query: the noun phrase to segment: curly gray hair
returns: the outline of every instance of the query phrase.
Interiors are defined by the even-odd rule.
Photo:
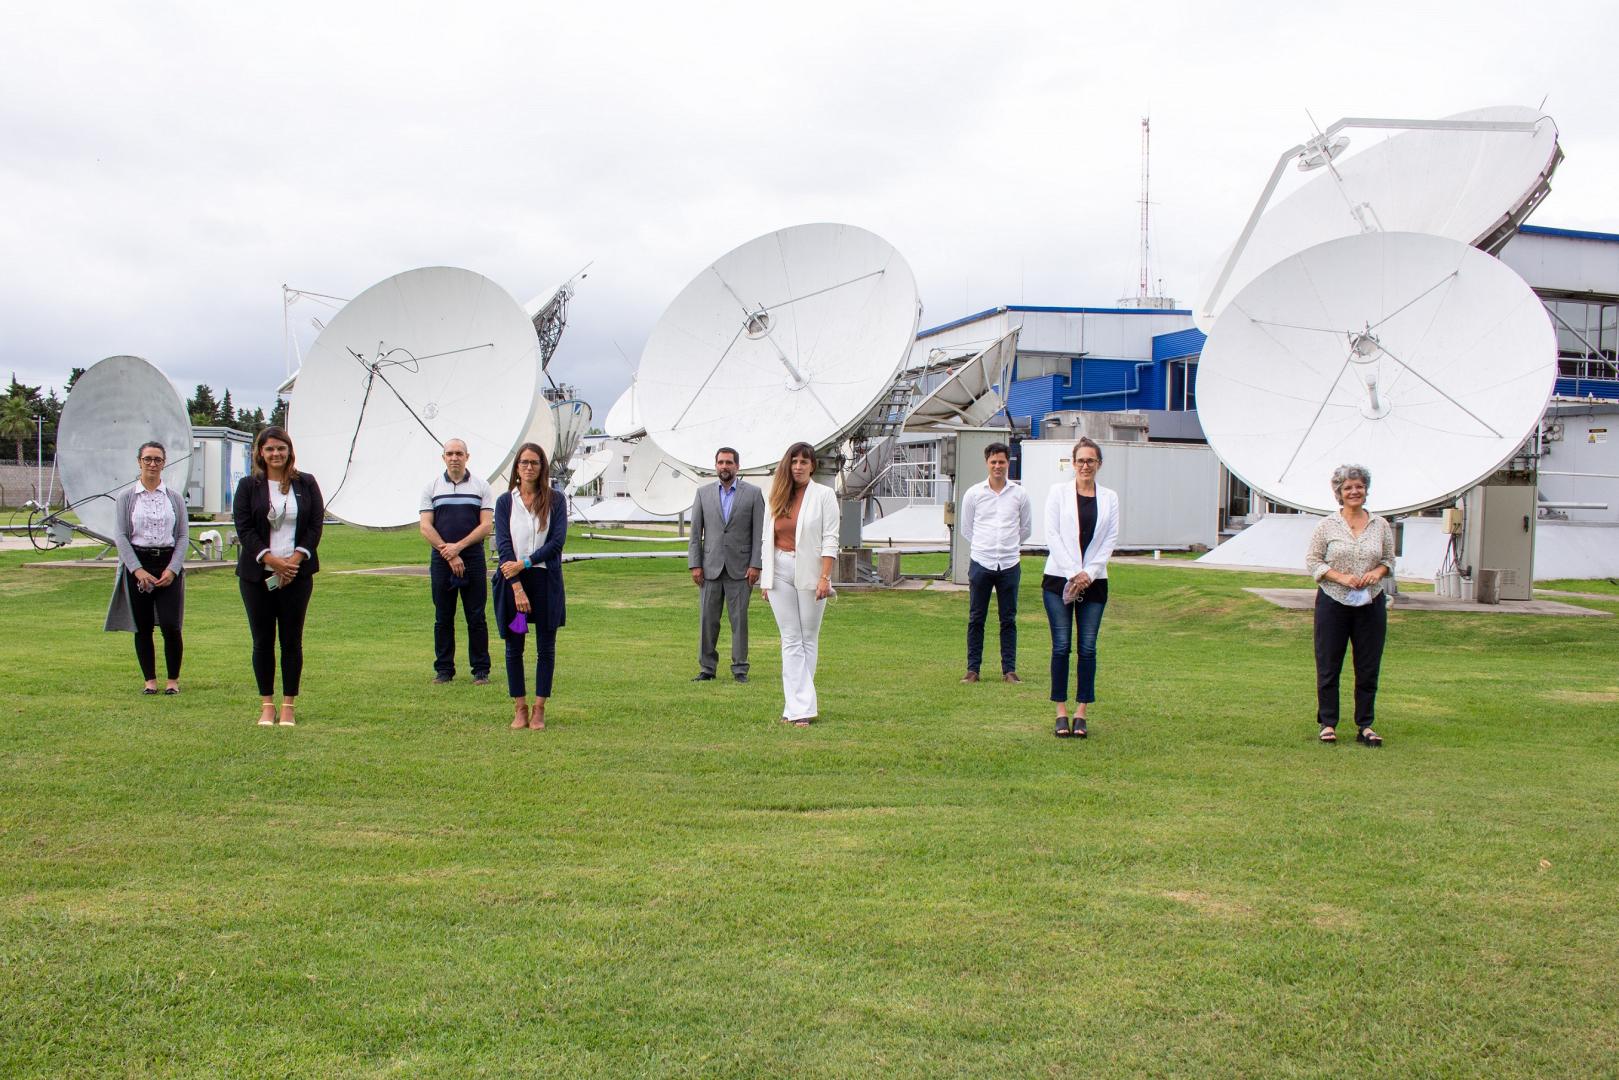
[[[1371,480],[1370,471],[1365,467],[1358,464],[1343,464],[1334,470],[1331,477],[1331,485],[1333,493],[1338,502],[1342,504],[1342,489],[1344,484],[1352,479],[1359,479],[1369,491]]]

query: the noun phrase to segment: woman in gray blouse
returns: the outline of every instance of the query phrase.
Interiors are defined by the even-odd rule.
[[[1323,519],[1313,532],[1306,554],[1306,567],[1319,585],[1314,613],[1314,642],[1317,682],[1319,740],[1334,744],[1339,716],[1339,682],[1347,645],[1354,648],[1354,718],[1358,728],[1357,741],[1376,748],[1383,739],[1372,729],[1376,693],[1387,622],[1385,579],[1394,573],[1395,549],[1393,530],[1387,521],[1364,508],[1371,479],[1364,466],[1348,464],[1335,469],[1330,481],[1341,510]]]
[[[119,495],[112,536],[119,555],[119,569],[105,625],[105,630],[134,632],[135,650],[144,680],[143,694],[158,694],[153,626],[162,630],[167,678],[163,694],[177,695],[183,648],[181,629],[184,598],[183,567],[188,539],[187,515],[181,496],[162,482],[167,453],[161,442],[146,442],[137,452],[140,479]]]

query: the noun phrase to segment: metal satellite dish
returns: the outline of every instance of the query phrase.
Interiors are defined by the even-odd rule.
[[[318,337],[300,371],[288,418],[300,469],[315,475],[323,485],[329,513],[352,524],[373,527],[399,526],[417,521],[420,486],[441,467],[442,442],[453,437],[466,440],[474,469],[502,462],[529,428],[536,407],[539,367],[534,326],[516,301],[494,282],[466,269],[435,267],[407,271],[371,287],[340,310]]]
[[[587,403],[572,398],[552,404],[550,408],[556,431],[555,453],[552,460],[565,463],[570,461],[582,438],[589,428],[593,411]]]
[[[555,416],[549,404],[542,396],[535,404],[534,412],[527,430],[510,448],[493,477],[509,477],[519,448],[526,443],[532,443],[542,448],[547,456],[548,463],[554,463],[556,459],[557,429]]]
[[[1452,239],[1409,233],[1373,233],[1328,241],[1289,258],[1251,281],[1222,314],[1201,356],[1198,383],[1198,412],[1209,442],[1233,473],[1275,501],[1317,513],[1334,511],[1328,476],[1341,463],[1363,463],[1374,477],[1367,504],[1378,513],[1401,513],[1447,500],[1493,472],[1514,455],[1538,422],[1553,387],[1557,362],[1554,332],[1540,301],[1525,282],[1498,260]]]
[[[689,510],[704,479],[696,471],[681,463],[669,459],[655,442],[645,438],[632,450],[625,468],[627,493],[641,510],[653,515],[674,516]]]
[[[720,445],[735,446],[743,463],[775,462],[792,442],[804,440],[820,448],[833,445],[861,422],[894,382],[914,340],[920,314],[915,279],[901,255],[879,236],[849,225],[811,223],[761,236],[726,254],[698,275],[670,304],[647,340],[638,372],[636,405],[647,432],[673,460],[706,466]]]
[[[1442,120],[1342,119],[1314,138],[1283,153],[1238,242],[1221,257],[1200,291],[1193,318],[1207,334],[1225,306],[1247,283],[1278,262],[1309,247],[1337,237],[1375,231],[1429,233],[1497,252],[1549,190],[1549,179],[1562,156],[1555,122],[1535,108],[1504,106],[1463,112]],[[1348,129],[1399,129],[1401,133],[1340,160],[1332,160],[1342,146],[1336,133]],[[1296,160],[1301,167],[1321,169],[1319,175],[1273,207],[1268,203],[1287,165]]]
[[[613,462],[614,454],[611,448],[604,446],[592,452],[583,454],[577,454],[570,460],[569,477],[569,489],[576,493],[593,483],[603,475]]]
[[[846,442],[842,454],[845,464],[837,479],[836,490],[840,497],[856,499],[863,498],[877,483],[896,456],[898,441],[896,436],[885,436],[872,440],[860,440],[864,445],[856,445],[855,441]]]
[[[109,543],[115,526],[117,495],[140,477],[136,451],[144,441],[159,441],[166,447],[167,461],[162,480],[184,500],[191,473],[192,429],[185,403],[168,379],[154,366],[140,357],[123,355],[106,358],[89,367],[75,382],[62,409],[57,436],[57,462],[67,506],[76,514],[83,530]]]
[[[1005,408],[1000,389],[1015,357],[1019,331],[1014,329],[969,359],[912,409],[905,422],[907,431],[935,430],[955,426],[985,427]]]
[[[631,383],[613,404],[609,410],[603,424],[603,428],[606,434],[614,438],[628,440],[640,438],[646,434],[645,424],[641,422],[636,404],[636,382],[633,377]]]

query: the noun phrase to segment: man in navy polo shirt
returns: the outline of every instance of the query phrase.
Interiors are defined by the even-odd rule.
[[[474,685],[487,685],[491,666],[486,615],[487,588],[484,542],[492,529],[494,503],[491,488],[486,482],[468,471],[469,452],[464,441],[450,438],[444,445],[445,471],[426,486],[421,499],[420,531],[433,550],[430,559],[431,592],[434,604],[435,684],[449,683],[455,675],[455,619],[458,596],[464,609],[469,641],[469,661]]]

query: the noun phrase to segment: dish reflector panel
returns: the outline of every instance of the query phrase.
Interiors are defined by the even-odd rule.
[[[89,367],[74,383],[61,412],[57,438],[57,463],[65,496],[87,530],[110,540],[116,520],[116,496],[140,477],[136,450],[148,440],[164,443],[167,459],[162,481],[185,498],[191,472],[192,428],[184,401],[167,378],[154,366],[142,358],[124,355],[106,358]]]
[[[1201,355],[1198,379],[1198,412],[1209,442],[1232,472],[1276,502],[1321,514],[1337,509],[1328,478],[1338,465],[1357,462],[1372,471],[1368,507],[1378,513],[1401,513],[1441,502],[1472,486],[1508,461],[1534,429],[1553,388],[1556,368],[1555,337],[1544,307],[1526,283],[1500,261],[1458,241],[1410,233],[1373,233],[1329,241],[1290,257],[1249,283],[1221,316]]]
[[[1501,106],[1468,111],[1444,119],[1450,121],[1534,124],[1533,131],[1419,129],[1401,132],[1321,169],[1311,181],[1264,212],[1216,296],[1214,289],[1232,253],[1224,252],[1199,291],[1193,319],[1207,333],[1230,299],[1250,281],[1287,256],[1331,239],[1371,231],[1429,233],[1465,243],[1489,246],[1505,239],[1547,191],[1549,178],[1561,155],[1555,123],[1536,108]]]
[[[627,488],[630,498],[645,512],[657,515],[678,515],[690,509],[703,478],[684,464],[671,460],[656,443],[644,438],[631,452],[625,467]]]
[[[671,459],[706,466],[722,444],[737,448],[744,468],[773,463],[796,440],[822,448],[833,444],[862,421],[896,378],[913,342],[920,314],[915,280],[903,257],[883,239],[856,226],[810,223],[756,238],[720,258],[696,277],[671,303],[648,338],[638,371],[636,401],[642,423]]]
[[[507,457],[528,429],[536,407],[539,366],[534,328],[520,305],[496,283],[468,270],[436,266],[405,272],[372,286],[341,309],[319,335],[300,372],[288,415],[299,467],[318,477],[331,514],[351,524],[373,527],[401,526],[417,521],[419,492],[442,465],[442,441],[458,437],[468,444],[471,469],[487,478]]]
[[[645,425],[641,422],[636,404],[636,383],[633,377],[631,383],[609,409],[603,427],[606,434],[613,438],[622,439],[636,439],[646,434]]]
[[[1015,356],[1019,330],[1013,330],[969,359],[911,410],[904,424],[908,431],[933,430],[955,426],[986,426],[1005,407],[1000,391]]]

